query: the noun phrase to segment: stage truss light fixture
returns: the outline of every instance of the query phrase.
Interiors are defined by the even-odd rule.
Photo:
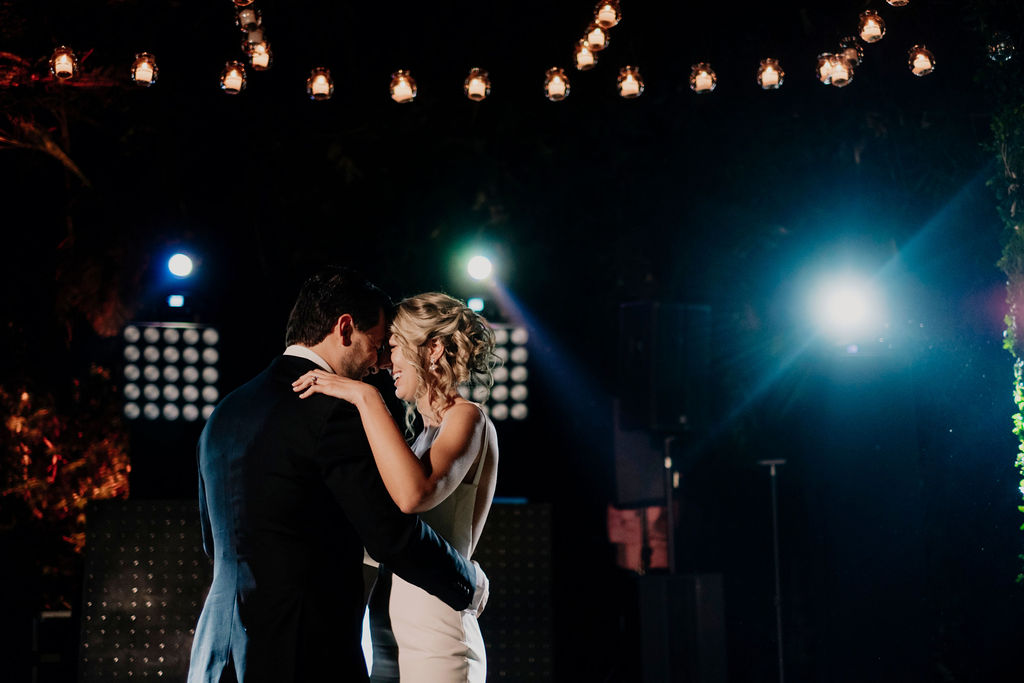
[[[123,380],[124,416],[130,420],[157,420],[194,422],[209,417],[220,397],[218,389],[219,333],[214,327],[188,323],[166,322],[135,322],[126,326],[122,332],[124,365],[122,372]]]
[[[529,339],[528,331],[524,327],[506,324],[490,323],[495,336],[495,353],[503,362],[493,370],[494,384],[489,388],[483,385],[468,384],[460,386],[459,391],[463,397],[481,404],[488,415],[495,421],[521,421],[527,419],[529,412],[528,400],[529,396],[529,352],[527,346]]]

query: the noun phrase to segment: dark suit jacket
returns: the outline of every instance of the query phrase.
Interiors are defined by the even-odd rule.
[[[453,549],[417,518],[401,513],[388,494],[379,475],[356,410],[350,403],[319,394],[300,400],[290,383],[316,365],[303,358],[280,356],[259,376],[224,398],[205,426],[198,446],[200,510],[205,551],[215,561],[212,584],[198,622],[192,648],[189,683],[219,682],[230,655],[240,681],[272,683],[367,680],[360,641],[363,606],[362,562],[364,545],[370,555],[400,576],[434,594],[455,609],[468,607],[474,590],[475,570]]]

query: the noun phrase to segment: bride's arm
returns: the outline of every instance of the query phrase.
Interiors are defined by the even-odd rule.
[[[445,427],[435,440],[429,452],[420,461],[407,445],[377,389],[363,382],[325,373],[316,373],[317,383],[312,383],[313,372],[299,378],[292,386],[304,398],[315,392],[328,394],[348,401],[357,407],[376,463],[389,494],[404,513],[417,513],[431,509],[452,493],[465,477],[480,449],[484,433],[484,420],[478,409],[470,404],[455,404],[446,415]]]

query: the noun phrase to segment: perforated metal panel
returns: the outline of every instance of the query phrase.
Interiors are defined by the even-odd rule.
[[[118,680],[158,680],[181,681],[186,678],[193,632],[211,576],[211,567],[202,549],[196,501],[106,501],[89,507],[83,600],[79,679],[82,683],[107,683]]]
[[[489,600],[480,622],[487,652],[489,680],[522,681],[550,681],[553,677],[553,633],[551,591],[551,506],[546,504],[496,504],[489,514],[486,527],[474,557],[481,565],[489,577],[491,589]]]
[[[79,674],[81,683],[106,683],[119,680],[185,680],[194,630],[211,577],[211,566],[202,549],[196,501],[107,501],[90,506],[86,555]],[[494,504],[476,556],[491,580],[491,595],[480,625],[487,646],[489,680],[550,681],[553,674],[551,587],[551,510],[549,504]]]

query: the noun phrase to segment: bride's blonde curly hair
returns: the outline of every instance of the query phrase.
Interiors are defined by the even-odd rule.
[[[404,299],[397,305],[391,327],[391,331],[404,357],[415,370],[418,377],[416,400],[426,396],[431,407],[438,416],[454,402],[459,385],[469,382],[490,387],[493,383],[492,369],[500,360],[494,353],[495,341],[494,334],[486,320],[459,300],[440,292],[428,292]],[[442,353],[434,369],[429,369],[431,348],[436,342],[441,345]],[[406,426],[411,425],[415,407],[407,405]]]

